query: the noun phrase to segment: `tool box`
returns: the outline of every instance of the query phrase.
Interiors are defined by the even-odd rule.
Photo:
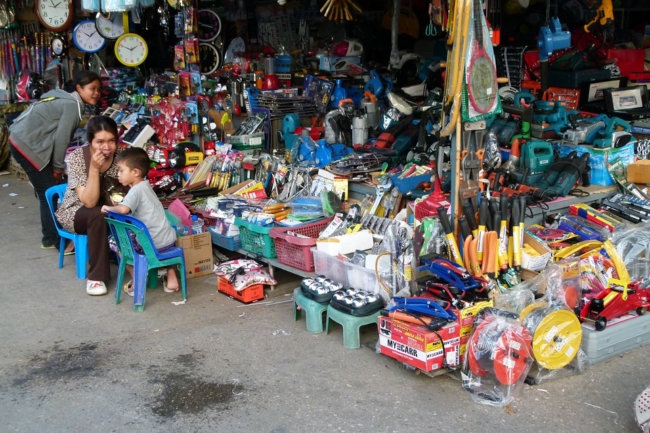
[[[566,71],[554,70],[550,69],[548,75],[548,85],[556,87],[576,89],[580,89],[583,83],[587,83],[597,81],[606,80],[611,77],[611,72],[607,69],[598,69],[575,71]]]
[[[650,315],[639,316],[633,313],[614,319],[608,323],[606,328],[601,331],[596,331],[593,323],[587,322],[582,324],[583,332],[581,348],[586,353],[588,360],[592,363],[598,363],[614,357],[650,343]]]

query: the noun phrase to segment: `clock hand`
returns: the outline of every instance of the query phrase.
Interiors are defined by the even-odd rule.
[[[201,23],[199,21],[199,25],[200,27],[211,28],[212,30],[213,26],[212,25]]]

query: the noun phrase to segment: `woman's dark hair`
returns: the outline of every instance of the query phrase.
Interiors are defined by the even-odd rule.
[[[95,136],[98,132],[105,131],[113,133],[117,140],[118,134],[118,130],[116,122],[111,118],[107,116],[97,116],[90,118],[86,126],[87,142],[91,144]]]
[[[81,70],[76,72],[73,79],[68,81],[64,84],[63,89],[69,93],[76,91],[76,86],[79,85],[83,87],[95,81],[99,81],[101,85],[101,80],[98,74],[94,72]]]

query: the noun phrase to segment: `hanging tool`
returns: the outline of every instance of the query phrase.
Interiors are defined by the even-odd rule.
[[[489,216],[488,200],[484,197],[479,208],[479,223],[477,231],[477,238],[478,242],[477,249],[477,256],[478,262],[482,264],[483,259],[484,243],[484,238],[488,222]]]
[[[429,18],[429,22],[425,29],[425,35],[429,37],[433,37],[437,35],[437,28],[435,24],[434,26],[434,7],[433,3],[430,3],[428,9]]]
[[[508,235],[507,231],[508,225],[508,196],[503,193],[500,197],[500,215],[501,219],[500,223],[499,240],[499,268],[502,273],[506,271],[509,266],[508,257]]]
[[[450,221],[445,208],[441,206],[437,208],[438,217],[439,219],[447,240],[448,248],[451,257],[453,261],[462,266],[463,266],[463,263],[453,231],[451,225]]]
[[[472,12],[474,27],[474,40],[469,49],[469,55],[470,59],[467,69],[466,77],[468,98],[472,109],[479,114],[484,114],[492,112],[495,108],[498,101],[498,87],[496,69],[493,59],[488,54],[485,47],[488,43],[484,37],[484,31],[486,26],[480,0],[473,0],[473,5]]]
[[[486,130],[486,121],[477,121],[479,122],[464,123],[461,145],[461,165],[463,176],[463,184],[459,189],[460,200],[465,200],[470,199],[471,203],[474,208],[478,208],[478,196],[480,192],[479,184],[481,167],[484,154],[483,143]]]

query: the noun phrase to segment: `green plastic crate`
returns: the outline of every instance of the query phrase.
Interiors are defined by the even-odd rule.
[[[269,233],[273,227],[264,227],[247,222],[240,218],[235,218],[235,224],[240,228],[240,238],[243,249],[251,253],[263,256],[263,257],[272,259],[277,257],[274,240],[270,237]]]

